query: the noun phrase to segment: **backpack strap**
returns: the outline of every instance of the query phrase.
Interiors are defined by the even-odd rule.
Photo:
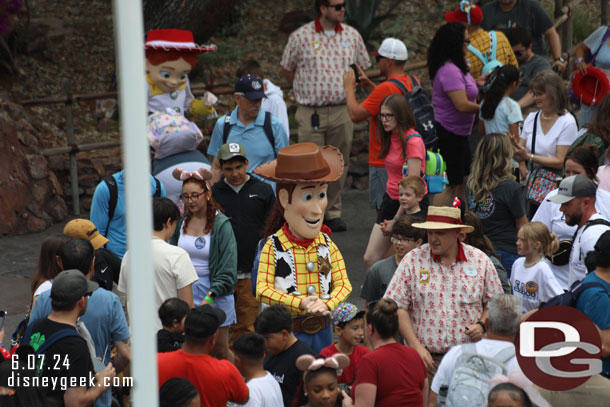
[[[419,80],[414,76],[410,74],[408,74],[408,76],[411,82],[412,87],[412,91],[415,90],[416,87],[421,87],[421,84]]]
[[[64,338],[73,336],[82,337],[75,329],[66,328],[58,331],[54,333],[35,351],[36,355],[42,354],[47,350],[54,344],[60,340]],[[28,339],[28,345],[29,343],[29,337]]]
[[[274,158],[277,158],[277,153],[275,145],[274,136],[272,126],[272,116],[270,112],[265,112],[265,117],[263,127],[263,129],[271,146],[274,153]]]
[[[508,361],[514,357],[515,357],[515,347],[513,346],[508,346],[497,353],[497,354],[492,358],[501,363],[505,366]],[[506,370],[505,368],[504,366],[504,370]]]
[[[161,197],[161,183],[159,179],[153,176],[153,177],[155,181],[156,187],[155,192],[153,196],[154,197]]]
[[[390,82],[397,86],[402,93],[402,94],[406,96],[410,93],[409,92],[405,85],[400,81],[397,79],[393,78],[388,80]]]
[[[265,112],[265,116],[264,120],[263,129],[268,140],[271,146],[274,153],[274,158],[277,158],[277,154],[272,126],[272,117],[270,112]],[[230,115],[226,115],[225,117],[223,129],[223,144],[227,143],[227,142],[232,126],[230,122]]]
[[[230,123],[230,118],[231,120],[230,114],[225,115],[225,119],[223,129],[223,144],[225,144],[227,142],[229,134],[231,130],[232,126]]]
[[[473,45],[469,44],[467,48],[473,54],[480,60],[483,65],[487,64],[489,62],[481,52],[476,48]]]
[[[571,291],[576,301],[577,299],[578,301],[578,297],[585,291],[590,288],[601,288],[604,292],[610,296],[610,294],[604,285],[598,282],[589,282],[591,283],[586,283],[582,284],[577,288],[573,290],[571,288]],[[580,280],[579,282],[576,283],[580,283]]]
[[[108,235],[109,226],[114,215],[116,209],[118,198],[118,187],[115,178],[111,175],[104,179],[104,181],[107,185],[110,194],[109,198],[108,209],[108,222],[106,228],[106,235]]]
[[[610,222],[604,219],[593,219],[586,222],[584,227],[583,232],[590,226],[599,225],[604,225],[610,227]]]
[[[476,355],[478,354],[475,343],[466,343],[461,345],[462,347],[462,354]]]

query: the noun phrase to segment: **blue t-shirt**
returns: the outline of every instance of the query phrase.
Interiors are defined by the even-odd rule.
[[[93,292],[89,299],[86,313],[79,318],[85,325],[93,340],[97,357],[103,358],[104,366],[110,362],[110,356],[111,349],[109,345],[111,337],[114,341],[126,341],[130,336],[128,325],[118,296],[110,291],[99,288]],[[51,289],[40,294],[31,313],[28,327],[34,327],[38,321],[43,319],[51,314],[52,309],[50,296]],[[97,407],[110,407],[112,395],[111,390],[107,390],[93,405]]]
[[[607,294],[610,292],[610,283],[602,279],[593,272],[587,275],[583,280],[583,284],[593,282],[600,283],[605,287],[607,292],[600,288],[592,288],[585,290],[579,297],[576,306],[576,308],[586,314],[597,326],[601,330],[610,328],[610,295]],[[602,373],[607,375],[610,374],[610,357],[602,358],[603,369]]]
[[[596,67],[607,70],[610,69],[610,48],[607,43],[602,45],[601,42],[608,28],[607,26],[601,26],[590,35],[584,40],[584,44],[590,49],[591,54],[593,54],[599,49],[596,57],[595,64]]]
[[[515,123],[523,122],[523,119],[521,109],[517,102],[509,97],[504,96],[496,108],[494,116],[491,120],[486,120],[481,117],[481,113],[479,116],[484,123],[486,134],[494,133],[505,134],[505,132],[509,130],[509,126]]]
[[[288,136],[282,123],[278,118],[272,115],[272,121],[271,121],[275,144],[275,148],[270,144],[263,128],[265,116],[263,109],[260,109],[256,119],[246,126],[237,117],[238,106],[231,112],[230,119],[231,129],[226,142],[235,142],[239,143],[244,147],[249,164],[247,172],[272,186],[275,192],[275,183],[260,177],[252,172],[259,166],[275,159],[276,153],[282,148],[287,146]],[[219,149],[223,144],[223,135],[226,115],[220,117],[216,123],[211,138],[207,153],[212,156],[217,157]]]
[[[112,175],[116,181],[118,193],[117,202],[113,217],[110,223],[108,218],[110,193],[107,183],[103,181],[99,183],[93,195],[90,215],[90,219],[96,227],[99,233],[107,237],[110,241],[106,244],[106,248],[122,259],[127,248],[126,213],[125,207],[124,184],[124,172],[121,171]],[[153,176],[150,174],[151,190],[151,196],[155,194],[156,190],[156,182]],[[162,183],[160,196],[165,197],[166,192]]]

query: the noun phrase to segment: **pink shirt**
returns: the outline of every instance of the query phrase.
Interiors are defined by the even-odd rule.
[[[343,83],[343,74],[348,71],[350,63],[358,63],[364,70],[372,65],[362,38],[356,29],[343,24],[338,24],[332,36],[327,36],[323,30],[319,22],[315,20],[294,31],[289,37],[280,64],[286,71],[295,72],[293,91],[298,104],[310,106],[324,106],[345,104],[345,93]]]
[[[386,186],[386,191],[389,197],[397,201],[399,197],[398,186],[398,182],[403,178],[402,170],[406,159],[412,158],[418,158],[421,162],[421,175],[425,170],[425,160],[426,152],[424,143],[422,137],[414,136],[408,140],[406,148],[406,158],[403,155],[400,139],[398,134],[392,134],[390,147],[389,151],[384,160],[384,165],[388,175],[388,180]],[[418,134],[414,129],[410,129],[405,132],[405,138],[412,134]]]
[[[434,259],[427,244],[411,251],[403,258],[390,283],[384,297],[394,299],[400,308],[408,310],[418,339],[431,353],[446,353],[451,347],[468,341],[468,336],[464,334],[465,328],[479,320],[488,302],[493,295],[502,292],[501,284],[495,268],[487,255],[474,247],[461,243],[465,260],[457,259],[450,267]]]

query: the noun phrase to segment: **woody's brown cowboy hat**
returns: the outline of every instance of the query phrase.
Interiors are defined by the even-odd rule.
[[[307,142],[294,144],[283,148],[278,152],[277,160],[273,160],[254,169],[254,173],[266,179],[280,183],[309,182],[330,182],[335,181],[341,177],[344,167],[344,163],[342,154],[336,147],[330,146],[319,147],[313,143]]]
[[[413,223],[412,226],[416,228],[431,230],[460,229],[465,233],[471,233],[474,229],[472,226],[463,224],[461,218],[461,213],[459,208],[449,207],[443,207],[429,206],[426,221],[422,223]]]

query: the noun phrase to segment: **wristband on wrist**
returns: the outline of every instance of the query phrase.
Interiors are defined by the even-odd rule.
[[[212,304],[214,303],[214,299],[210,298],[210,296],[206,295],[204,299],[204,300],[210,302],[208,303]]]
[[[584,58],[580,57],[581,58],[576,58],[575,60],[575,64],[578,65],[579,63],[584,61]]]
[[[480,325],[482,327],[484,335],[486,332],[486,328],[485,323],[481,321],[477,321],[476,324]]]

